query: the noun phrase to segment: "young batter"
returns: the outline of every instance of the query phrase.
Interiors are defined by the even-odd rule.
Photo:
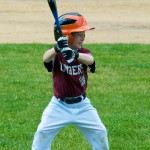
[[[85,38],[85,31],[88,30],[95,29],[87,24],[85,18],[81,15],[75,12],[71,12],[63,15],[58,18],[60,22],[62,30],[64,36],[59,38],[56,23],[54,27],[54,32],[55,38],[57,42],[54,47],[44,53],[43,60],[45,66],[49,72],[52,72],[53,76],[53,83],[54,95],[51,100],[49,104],[44,111],[42,117],[41,121],[39,125],[35,134],[34,139],[32,146],[32,150],[50,150],[52,142],[55,136],[59,133],[61,129],[68,125],[72,124],[76,125],[86,139],[92,147],[93,150],[107,150],[109,149],[106,129],[101,120],[95,108],[91,104],[89,98],[86,97],[86,91],[88,78],[87,71],[88,67],[93,74],[95,71],[95,63],[94,58],[91,53],[88,49],[82,47],[83,42]]]

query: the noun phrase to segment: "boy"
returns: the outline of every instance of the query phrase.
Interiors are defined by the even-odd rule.
[[[72,11],[71,13],[67,13],[59,17],[61,27],[64,37],[59,37],[57,30],[57,26],[55,23],[54,30],[55,39],[57,42],[52,49],[45,52],[43,58],[44,64],[48,71],[53,73],[53,83],[54,95],[51,100],[49,104],[44,111],[42,117],[41,121],[35,134],[34,139],[32,146],[32,150],[49,150],[53,139],[59,132],[62,128],[68,125],[72,124],[76,125],[86,139],[91,145],[93,150],[107,150],[109,149],[107,136],[107,132],[105,127],[101,121],[95,108],[91,105],[90,101],[86,96],[86,92],[88,76],[87,73],[87,69],[88,67],[93,74],[95,71],[95,63],[94,58],[89,50],[82,47],[83,42],[85,38],[85,31],[88,30],[95,29],[87,24],[85,18],[81,15]]]

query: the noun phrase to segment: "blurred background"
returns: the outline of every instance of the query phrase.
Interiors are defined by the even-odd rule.
[[[150,0],[81,0],[57,0],[57,6],[59,15],[72,11],[77,12],[83,15],[86,19],[89,25],[95,26],[96,29],[92,31],[87,31],[85,43],[150,43]],[[47,0],[0,0],[0,43],[54,43],[53,27],[54,21],[53,17],[48,5]]]

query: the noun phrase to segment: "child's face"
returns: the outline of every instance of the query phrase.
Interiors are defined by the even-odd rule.
[[[71,48],[73,49],[77,49],[81,48],[82,45],[85,38],[85,31],[81,31],[83,32],[78,32],[72,33],[73,39],[73,41],[70,45]]]

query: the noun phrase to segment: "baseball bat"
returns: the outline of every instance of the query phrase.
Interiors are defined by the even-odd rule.
[[[61,28],[59,21],[58,13],[57,9],[56,0],[48,0],[48,3],[54,18],[58,29],[59,36],[63,36]]]

